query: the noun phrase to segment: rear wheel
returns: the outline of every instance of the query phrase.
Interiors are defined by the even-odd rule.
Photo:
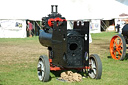
[[[88,72],[89,77],[91,77],[93,79],[101,79],[102,71],[102,63],[98,55],[96,54],[92,54],[91,56],[90,54],[89,61],[90,68]]]
[[[50,75],[50,66],[49,62],[48,57],[43,55],[44,56],[40,56],[39,59],[37,67],[38,76],[39,80],[45,82],[49,81]]]
[[[113,59],[118,60],[124,60],[126,53],[126,43],[124,37],[120,34],[116,34],[118,35],[113,36],[110,42],[110,53]]]

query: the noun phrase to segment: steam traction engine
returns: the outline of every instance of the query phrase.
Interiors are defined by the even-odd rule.
[[[102,74],[102,64],[100,59],[98,55],[97,54],[93,54],[89,56],[89,22],[85,22],[77,21],[74,22],[73,29],[69,30],[67,30],[67,22],[65,18],[61,16],[62,15],[57,12],[57,5],[55,5],[55,11],[53,10],[54,6],[53,4],[52,6],[52,10],[51,14],[48,15],[48,17],[43,17],[42,20],[43,29],[40,33],[39,38],[39,40],[42,46],[48,47],[49,55],[48,57],[44,55],[40,56],[39,59],[37,68],[39,81],[40,80],[44,82],[48,81],[50,76],[50,71],[67,70],[73,69],[80,70],[86,70],[86,73],[92,78],[96,79],[100,79]]]
[[[113,36],[110,42],[110,53],[113,59],[118,60],[124,60],[125,58],[127,46],[126,46],[128,43],[128,24],[126,24],[122,29],[122,34],[118,34]]]

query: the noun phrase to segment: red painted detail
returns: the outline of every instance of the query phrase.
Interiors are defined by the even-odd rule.
[[[62,22],[67,20],[66,19],[62,19],[58,17],[56,18],[52,18],[48,19],[48,24],[51,28],[52,27],[54,23],[53,24],[54,21],[58,22]],[[58,26],[58,23],[57,24]]]
[[[61,22],[66,21],[66,19],[62,19],[58,17],[54,19],[56,20],[54,21],[58,21]]]
[[[52,18],[48,19],[48,24],[51,28],[53,25],[53,21],[56,21]]]
[[[49,59],[50,65],[50,70],[53,71],[61,70],[64,69],[56,66],[54,66],[52,64],[52,59]]]
[[[86,66],[85,69],[90,69],[90,67],[88,66]]]
[[[52,63],[52,59],[49,59],[49,62]]]
[[[90,69],[90,67],[85,66],[87,67],[77,68],[61,68],[56,66],[52,66],[52,63],[50,66],[50,70],[53,71],[66,70],[74,69],[79,70],[86,69]]]
[[[63,68],[58,67],[54,66],[56,67],[50,66],[50,70],[53,71],[63,70]]]
[[[74,69],[80,70],[83,69],[91,69],[89,68],[91,67],[87,66],[80,68],[66,68],[54,66],[52,64],[52,59],[49,59],[50,65],[50,70],[53,71],[65,70]]]
[[[58,17],[54,19],[56,20],[54,21],[58,22],[62,22],[64,20]]]
[[[90,69],[90,67],[86,66],[85,67],[77,68],[74,69],[78,70],[85,69]],[[73,68],[69,68],[72,69],[73,69]]]

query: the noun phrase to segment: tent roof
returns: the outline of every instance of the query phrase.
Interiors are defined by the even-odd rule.
[[[63,17],[66,17],[67,20],[71,20],[86,19],[102,19],[115,18],[119,16],[119,14],[124,13],[128,13],[127,8],[128,10],[128,6],[122,4],[114,0],[3,0],[0,4],[0,9],[1,13],[0,14],[0,19],[26,19],[37,20],[41,20],[42,17],[47,16],[50,12],[51,14],[51,5],[58,5],[58,12],[62,14]]]
[[[128,14],[123,13],[118,16],[128,16]]]

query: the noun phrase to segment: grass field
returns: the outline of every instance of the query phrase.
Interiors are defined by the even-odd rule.
[[[105,33],[92,34],[92,37],[93,41],[90,45],[90,54],[97,54],[100,56],[102,63],[102,78],[99,80],[92,79],[88,78],[84,78],[82,82],[77,82],[71,83],[63,82],[56,80],[56,76],[54,74],[50,73],[52,78],[49,82],[41,82],[38,80],[37,73],[37,65],[39,56],[43,54],[46,55],[47,55],[47,48],[42,46],[41,45],[39,42],[38,37],[28,38],[23,38],[25,39],[20,38],[16,39],[7,39],[1,38],[0,41],[0,85],[45,85],[43,84],[48,85],[128,85],[128,61],[126,58],[124,61],[120,61],[114,60],[111,58],[110,59],[109,46],[110,40],[112,36],[116,34],[117,33],[111,32],[103,32]]]

